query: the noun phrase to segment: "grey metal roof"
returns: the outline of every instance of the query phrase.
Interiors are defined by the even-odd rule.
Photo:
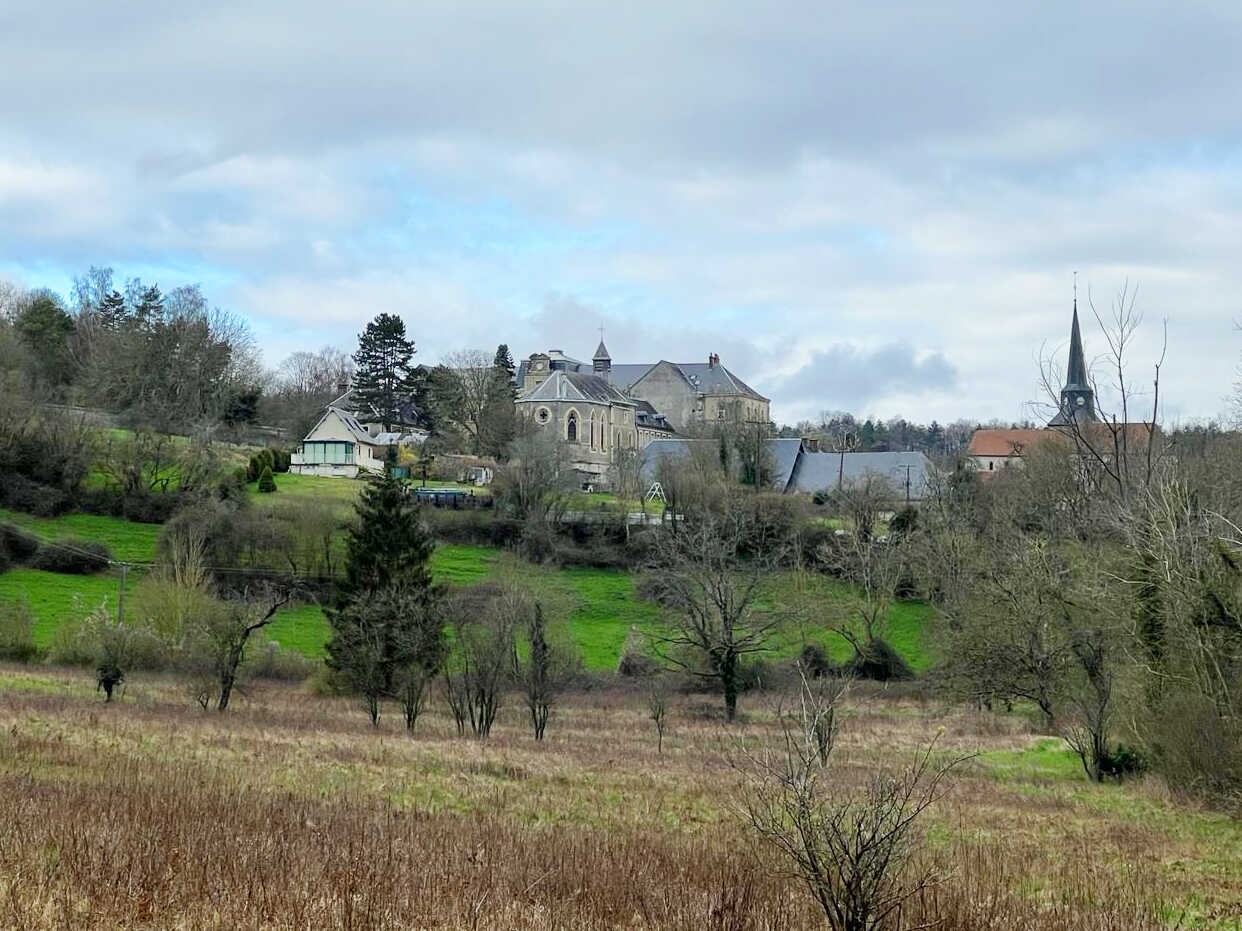
[[[694,440],[677,438],[651,440],[639,453],[639,472],[641,480],[646,483],[655,481],[661,463],[667,460],[677,461],[689,460],[694,443],[714,442],[715,441]]]
[[[660,463],[667,459],[688,459],[695,444],[710,444],[718,447],[718,439],[699,439],[670,438],[653,440],[640,452],[639,466],[641,479],[647,482],[654,481]],[[765,441],[767,451],[772,469],[772,488],[783,491],[787,490],[798,459],[801,443],[800,439],[771,438]]]
[[[634,401],[626,397],[603,377],[593,374],[561,371],[554,372],[529,393],[519,398],[520,402],[575,400],[587,401],[633,407]]]
[[[905,497],[909,479],[909,496],[911,500],[921,500],[927,495],[932,467],[930,460],[921,452],[860,452],[842,454],[834,452],[813,452],[801,449],[787,490],[808,493],[836,488],[843,468],[843,480],[847,483],[863,478],[870,474],[886,478],[893,486],[898,497]]]
[[[783,491],[788,490],[792,476],[797,464],[802,444],[801,438],[774,438],[767,441],[766,446],[772,470],[772,488]]]
[[[600,360],[610,360],[611,357],[602,338],[593,357],[593,361]]]

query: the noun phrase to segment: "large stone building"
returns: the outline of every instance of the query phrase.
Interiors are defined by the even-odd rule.
[[[602,339],[590,364],[569,357],[560,350],[534,353],[520,364],[516,377],[518,411],[540,425],[555,430],[559,439],[570,446],[573,462],[587,484],[604,487],[619,451],[641,449],[653,441],[719,423],[768,424],[770,403],[722,365],[719,356],[712,352],[705,363],[614,364]]]

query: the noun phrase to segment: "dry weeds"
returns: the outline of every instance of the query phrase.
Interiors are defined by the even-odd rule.
[[[249,693],[227,716],[197,712],[176,684],[153,679],[131,685],[121,704],[103,707],[79,673],[0,671],[0,926],[18,928],[405,928],[552,929],[645,928],[802,929],[822,926],[798,886],[748,841],[729,808],[736,776],[722,754],[738,733],[755,742],[774,737],[773,703],[751,701],[751,721],[728,731],[700,711],[701,698],[673,699],[662,756],[641,694],[600,690],[571,697],[552,719],[546,742],[537,746],[514,703],[487,744],[456,737],[450,719],[432,712],[414,740],[404,736],[394,712],[375,733],[354,703],[271,686]],[[1067,771],[1024,770],[1023,753],[1037,741],[1021,721],[870,694],[849,707],[841,747],[856,775],[905,756],[943,725],[945,753],[983,750],[929,822],[930,850],[950,879],[911,907],[906,918],[941,917],[945,929],[1136,929],[1174,926],[1231,928],[1242,909],[1242,830],[1225,818],[1188,807],[1151,785],[1089,786]]]

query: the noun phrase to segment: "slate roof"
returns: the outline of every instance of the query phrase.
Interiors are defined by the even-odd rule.
[[[658,412],[650,402],[640,399],[634,399],[636,425],[645,429],[665,431],[671,434],[676,433],[667,422],[664,416]]]
[[[866,452],[845,453],[843,463],[840,452],[812,452],[802,448],[786,491],[809,493],[836,488],[843,469],[843,480],[847,483],[873,475],[884,477],[891,482],[899,497],[906,497],[907,474],[909,479],[909,499],[920,500],[927,495],[932,467],[930,460],[921,452]]]
[[[327,408],[349,412],[365,422],[372,423],[380,422],[380,415],[373,407],[364,404],[356,398],[352,388],[328,403]],[[401,424],[408,426],[418,426],[421,421],[418,410],[412,401],[404,401],[398,412]]]
[[[669,364],[696,392],[716,396],[742,396],[757,400],[767,400],[721,364],[710,365],[706,363],[670,363]],[[665,360],[652,364],[613,364],[608,375],[613,384],[628,392],[640,380]]]
[[[699,439],[670,438],[652,440],[640,453],[639,464],[640,476],[644,482],[654,481],[660,463],[667,459],[688,459],[695,444],[709,444],[713,447],[718,446],[719,441],[715,439]],[[773,475],[772,488],[782,491],[790,490],[790,480],[797,463],[802,445],[801,439],[773,438],[765,441]]]
[[[628,398],[602,376],[586,373],[559,371],[554,372],[529,393],[518,399],[523,402],[540,401],[586,401],[634,407],[635,402]]]
[[[743,396],[758,400],[768,400],[743,382],[721,364],[710,365],[706,363],[673,363],[686,379],[702,393],[710,395],[728,395]]]

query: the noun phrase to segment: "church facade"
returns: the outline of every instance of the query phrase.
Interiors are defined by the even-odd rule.
[[[589,365],[555,350],[534,353],[520,364],[516,377],[518,411],[539,427],[554,431],[559,441],[565,443],[585,486],[608,487],[612,465],[628,450],[636,453],[651,442],[724,422],[768,424],[770,403],[722,365],[718,354],[710,354],[706,363],[614,364],[602,339]]]

